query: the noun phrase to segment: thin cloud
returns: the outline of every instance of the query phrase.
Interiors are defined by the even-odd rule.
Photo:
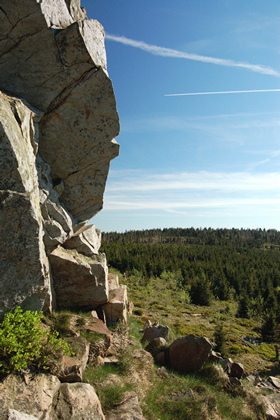
[[[186,53],[181,51],[176,50],[145,43],[146,42],[134,40],[123,36],[118,36],[110,34],[106,34],[106,39],[112,41],[116,42],[136,48],[140,49],[149,53],[156,55],[167,57],[181,58],[196,61],[214,64],[223,66],[232,67],[238,67],[246,69],[255,72],[267,75],[279,77],[280,73],[274,69],[270,67],[265,66],[256,64],[251,64],[242,62],[238,62],[228,59],[223,59],[212,57]]]
[[[278,172],[255,174],[240,172],[230,173],[201,171],[199,172],[187,172],[156,175],[143,175],[138,174],[133,177],[130,171],[130,177],[108,182],[107,191],[109,193],[129,192],[129,194],[135,192],[149,193],[173,191],[215,191],[219,192],[223,191],[229,193],[245,191],[252,192],[274,192],[278,190],[280,182],[280,173]]]
[[[163,96],[188,96],[205,95],[209,95],[228,94],[233,94],[248,93],[252,93],[271,92],[280,92],[280,89],[266,89],[264,90],[250,90],[230,91],[226,91],[206,92],[200,92],[186,93],[166,94]]]
[[[192,202],[188,201],[168,201],[156,200],[144,202],[143,200],[115,200],[107,199],[104,209],[109,210],[162,210],[169,212],[179,209],[205,209],[230,208],[251,207],[256,208],[256,206],[269,206],[276,205],[279,209],[280,202],[280,198],[222,198],[210,199],[212,200],[198,199]]]

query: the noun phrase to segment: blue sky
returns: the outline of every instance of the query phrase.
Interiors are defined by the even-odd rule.
[[[276,0],[265,2],[261,0],[140,0],[81,0],[90,19],[96,19],[105,27],[108,70],[114,86],[122,131],[117,139],[120,144],[120,155],[112,161],[104,198],[104,209],[90,221],[103,231],[123,231],[127,230],[171,227],[254,228],[280,228],[280,2]],[[210,92],[233,92],[237,93],[201,94]],[[192,93],[199,95],[182,95]]]

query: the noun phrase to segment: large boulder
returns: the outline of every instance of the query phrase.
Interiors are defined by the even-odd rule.
[[[212,346],[208,339],[190,334],[186,336],[180,337],[173,341],[169,347],[168,350],[170,367],[175,370],[182,373],[188,373],[193,372],[200,369],[202,366],[208,359]]]
[[[54,287],[56,294],[57,305],[59,309],[68,308],[77,309],[81,308],[88,309],[93,309],[97,306],[103,304],[108,301],[108,269],[104,253],[90,258],[78,253],[76,250],[70,250],[58,247],[49,256],[53,277]]]

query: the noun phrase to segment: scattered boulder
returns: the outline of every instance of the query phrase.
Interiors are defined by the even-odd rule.
[[[169,330],[168,326],[163,326],[158,323],[154,323],[153,325],[149,319],[145,324],[143,332],[143,336],[141,340],[143,342],[148,341],[146,342],[150,342],[156,338],[163,337],[166,341],[168,338],[168,334]]]
[[[183,337],[180,337],[172,342],[168,349],[169,361],[170,367],[175,370],[182,373],[188,373],[193,372],[200,369],[202,366],[208,359],[212,346],[209,340],[203,337],[195,336],[191,334]]]
[[[229,377],[234,377],[240,379],[245,375],[244,369],[242,365],[242,364],[234,362],[230,365],[228,373]]]

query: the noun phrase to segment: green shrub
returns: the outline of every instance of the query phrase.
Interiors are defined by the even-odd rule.
[[[19,306],[15,310],[6,314],[0,328],[0,372],[5,374],[14,372],[18,373],[34,367],[41,368],[45,370],[50,370],[55,369],[55,363],[59,356],[65,353],[71,354],[69,347],[63,340],[58,338],[58,332],[52,331],[49,327],[41,325],[41,321],[43,314],[40,312],[34,311],[23,311]]]

